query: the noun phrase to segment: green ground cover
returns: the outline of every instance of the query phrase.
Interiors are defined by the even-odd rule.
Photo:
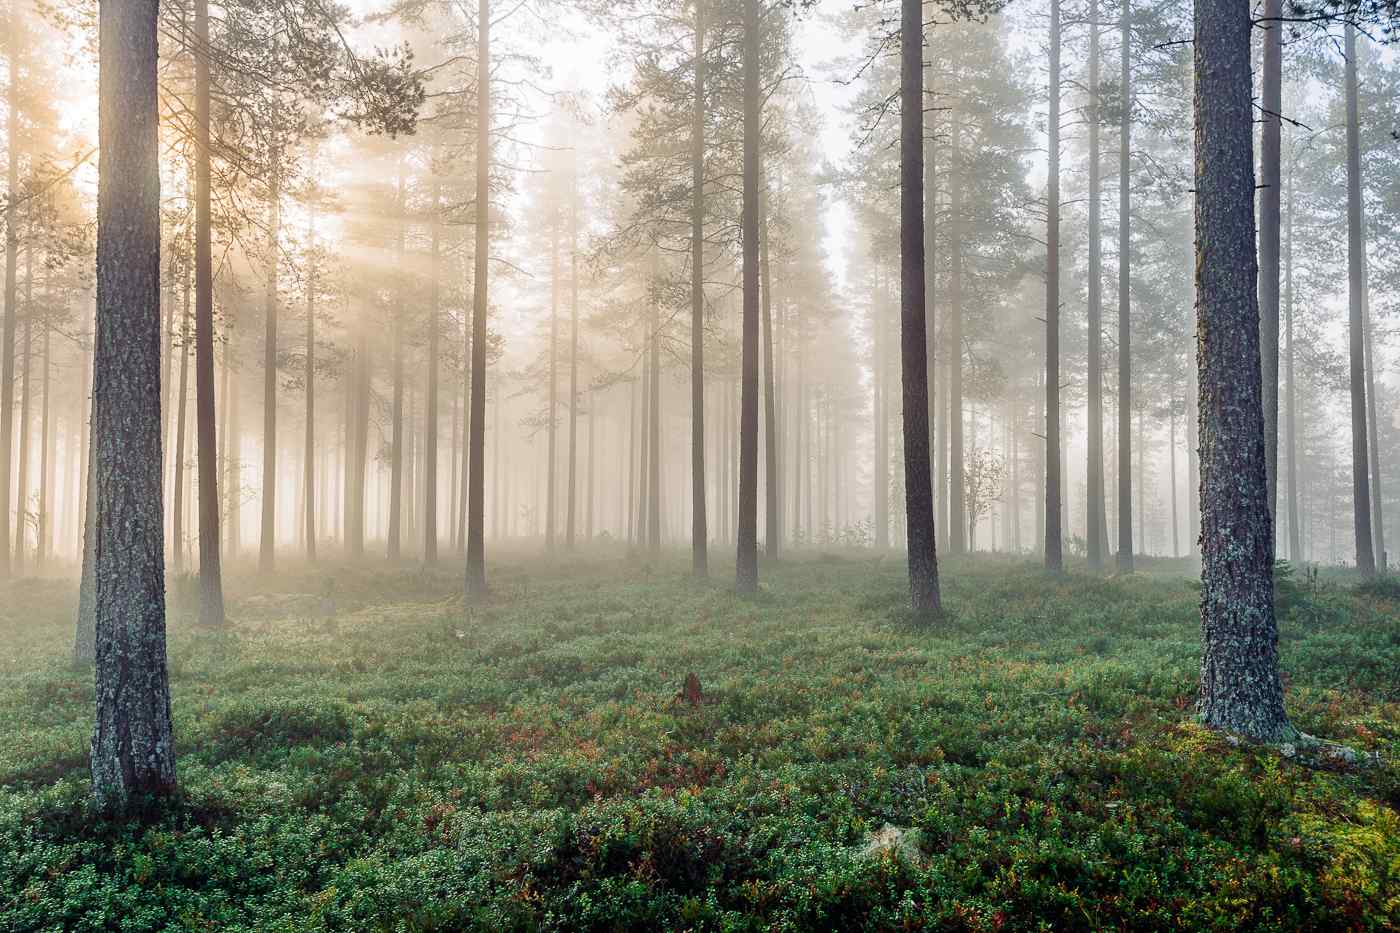
[[[291,569],[271,580],[234,576],[227,631],[201,631],[174,607],[169,648],[182,799],[146,823],[100,821],[87,812],[86,756],[93,693],[89,675],[68,667],[73,589],[66,583],[28,579],[0,588],[0,929],[530,930],[535,929],[1397,929],[1400,916],[1400,586],[1290,576],[1279,589],[1288,708],[1299,728],[1382,756],[1374,768],[1314,768],[1269,749],[1240,748],[1192,724],[1199,646],[1193,584],[1176,565],[1125,578],[1049,577],[1029,564],[989,559],[943,565],[948,619],[931,630],[910,625],[901,562],[854,553],[796,557],[764,570],[764,592],[754,599],[688,581],[680,553],[654,566],[604,553],[557,561],[495,555],[491,604],[464,607],[457,572],[343,566]],[[693,707],[676,696],[689,672],[699,676],[704,703]]]

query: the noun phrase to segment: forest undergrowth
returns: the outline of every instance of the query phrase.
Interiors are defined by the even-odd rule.
[[[1287,570],[1280,576],[1281,653],[1289,712],[1300,730],[1380,756],[1375,766],[1317,768],[1272,748],[1240,747],[1193,724],[1199,644],[1195,586],[1184,563],[1157,563],[1130,577],[1050,576],[1028,563],[994,558],[943,563],[945,620],[921,629],[909,618],[903,561],[849,552],[798,555],[763,568],[763,592],[740,598],[727,575],[705,586],[687,579],[685,554],[653,562],[602,550],[578,556],[497,558],[490,604],[465,606],[458,567],[292,566],[271,579],[236,570],[228,581],[230,625],[202,631],[182,605],[189,583],[173,581],[169,648],[181,798],[142,822],[111,822],[91,815],[86,764],[93,704],[91,675],[70,667],[72,584],[33,578],[0,586],[0,929],[534,930],[1079,929],[1400,929],[1400,586]],[[700,696],[682,690],[693,672]]]

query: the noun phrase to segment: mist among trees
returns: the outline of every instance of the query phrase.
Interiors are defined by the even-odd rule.
[[[0,365],[0,822],[0,929],[225,929],[1391,929],[1400,905],[1400,586],[1388,552],[1400,538],[1400,71],[1394,6],[1372,0],[872,0],[341,0],[11,0],[0,7],[4,262]]]

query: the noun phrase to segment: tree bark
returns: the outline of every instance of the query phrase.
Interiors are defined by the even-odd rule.
[[[1280,288],[1281,138],[1283,23],[1283,0],[1264,0],[1262,14],[1261,115],[1259,201],[1259,275],[1260,331],[1268,506],[1277,526],[1277,478]]]
[[[91,747],[92,794],[97,810],[118,813],[175,791],[176,777],[166,653],[160,393],[160,203],[157,72],[157,0],[126,0],[101,4],[99,15],[99,188],[97,281],[98,301],[95,379],[96,499],[96,715]]]
[[[579,322],[578,237],[577,154],[575,150],[571,174],[570,211],[570,332],[569,421],[566,510],[566,546],[570,551],[575,547],[577,516],[577,474],[579,390],[578,386]]]
[[[264,308],[265,312],[261,514],[259,573],[270,574],[275,566],[276,506],[277,492],[277,366],[279,311],[278,285],[281,211],[280,206],[280,152],[274,150],[270,175],[268,264]]]
[[[754,593],[758,590],[757,508],[759,317],[759,203],[761,127],[761,106],[759,72],[761,13],[760,0],[744,0],[742,60],[744,87],[744,129],[741,228],[742,244],[742,330],[740,424],[740,456],[736,575],[736,587],[740,593]]]
[[[692,348],[691,391],[692,428],[691,447],[692,489],[692,572],[696,579],[708,578],[708,540],[706,486],[704,395],[704,207],[706,55],[705,42],[705,0],[695,0],[693,100],[691,149],[692,188],[691,221],[691,341]]]
[[[1060,236],[1060,178],[1061,4],[1060,0],[1051,0],[1049,35],[1048,139],[1046,285],[1045,416],[1044,559],[1047,570],[1058,572],[1063,569],[1060,437]]]
[[[547,452],[545,524],[546,549],[552,551],[555,546],[557,508],[556,491],[558,401],[557,393],[558,377],[559,280],[560,276],[558,214],[557,205],[551,205],[550,231],[551,249],[551,298],[548,363],[548,375]]]
[[[1291,165],[1288,180],[1287,203],[1287,234],[1284,256],[1284,289],[1286,377],[1286,459],[1287,481],[1286,491],[1289,543],[1288,558],[1296,564],[1303,558],[1299,519],[1296,412],[1296,390],[1293,336],[1293,246],[1295,203],[1295,184],[1296,166]]]
[[[14,395],[18,306],[17,299],[19,228],[19,163],[21,154],[20,131],[21,93],[20,62],[24,41],[18,19],[17,7],[12,7],[9,25],[7,149],[7,195],[5,209],[5,279],[3,328],[0,332],[0,580],[11,574],[10,528],[12,459],[12,442],[14,427]]]
[[[1353,497],[1356,567],[1363,577],[1373,577],[1376,571],[1371,512],[1367,430],[1365,354],[1365,261],[1357,88],[1356,45],[1356,28],[1349,23],[1345,28],[1345,52],[1348,242],[1350,399],[1351,405]]]
[[[185,573],[184,561],[185,551],[184,540],[186,533],[184,525],[185,486],[186,418],[187,409],[190,329],[189,301],[190,295],[189,278],[187,274],[184,286],[184,302],[180,348],[179,396],[176,402],[177,414],[174,461],[172,520],[173,532],[172,539],[174,572],[177,578]]]
[[[211,211],[210,100],[210,73],[208,0],[195,0],[196,121],[195,132],[196,187],[195,286],[195,353],[201,601],[200,622],[206,625],[222,625],[225,618],[221,568],[220,502],[218,487],[218,461],[215,418],[213,289]]]
[[[488,0],[478,0],[477,26],[478,30],[476,176],[476,210],[471,359],[471,409],[470,414],[468,516],[466,575],[466,594],[469,599],[480,599],[486,592],[484,541],[484,488],[483,484],[486,354],[488,297],[490,140],[490,28]]]
[[[305,398],[303,472],[304,496],[303,494],[305,550],[308,561],[315,563],[317,558],[316,489],[315,411],[316,315],[316,294],[315,233],[316,205],[314,201],[308,205],[305,349]]]
[[[949,167],[949,236],[950,270],[947,318],[947,353],[949,375],[948,452],[950,492],[947,529],[950,553],[962,554],[967,552],[967,516],[963,410],[963,320],[962,295],[963,245],[961,135],[957,111],[951,111],[949,125],[951,136]]]
[[[937,562],[929,434],[928,348],[926,312],[923,133],[923,28],[921,0],[902,0],[901,113],[901,343],[906,525],[910,589],[913,610],[923,616],[941,610]]]
[[[1272,522],[1268,510],[1262,406],[1255,246],[1250,35],[1250,8],[1233,0],[1197,0],[1194,18],[1198,378],[1200,399],[1202,563],[1201,611],[1203,648],[1198,712],[1206,725],[1264,742],[1281,741],[1295,734],[1285,714],[1277,656],[1277,629],[1274,615]]]
[[[1089,134],[1088,203],[1088,331],[1087,394],[1088,402],[1086,536],[1089,567],[1094,570],[1102,569],[1106,555],[1106,533],[1103,424],[1101,207],[1102,191],[1100,144],[1100,39],[1098,23],[1100,7],[1098,0],[1091,0],[1089,18],[1090,33],[1088,107]]]
[[[439,426],[440,308],[439,280],[440,270],[440,184],[435,163],[430,170],[433,174],[430,220],[430,267],[428,325],[428,372],[427,376],[423,468],[424,503],[423,518],[423,561],[430,566],[438,561],[438,430]]]
[[[763,391],[764,395],[764,449],[765,551],[768,558],[777,559],[781,550],[781,494],[779,488],[779,454],[780,446],[776,402],[774,332],[769,235],[769,207],[770,193],[765,172],[760,178],[759,190],[760,206],[760,286]]]
[[[1130,296],[1131,203],[1130,198],[1131,163],[1131,58],[1130,0],[1122,0],[1120,20],[1122,114],[1120,124],[1119,214],[1118,351],[1119,355],[1118,418],[1118,546],[1117,565],[1119,572],[1131,572],[1133,567],[1132,488],[1132,378]]]

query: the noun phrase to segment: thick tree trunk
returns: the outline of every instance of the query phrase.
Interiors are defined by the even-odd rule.
[[[259,559],[259,573],[271,573],[275,566],[276,509],[277,485],[277,369],[279,305],[278,291],[280,234],[280,153],[274,151],[269,190],[269,225],[268,264],[264,307],[265,311],[261,512]]]
[[[1095,570],[1102,569],[1106,555],[1106,532],[1103,423],[1101,208],[1102,191],[1100,145],[1100,64],[1099,1],[1091,0],[1089,17],[1090,25],[1089,76],[1088,259],[1087,474],[1087,503],[1086,536],[1089,567]]]
[[[1046,285],[1045,415],[1044,558],[1046,569],[1057,572],[1063,570],[1060,436],[1060,250],[1060,125],[1061,51],[1060,40],[1061,0],[1051,0],[1049,34],[1048,138]]]
[[[484,422],[485,418],[487,313],[488,308],[487,275],[489,256],[490,106],[490,73],[489,0],[478,0],[477,22],[478,34],[477,90],[476,189],[475,264],[471,349],[471,406],[470,417],[467,557],[466,564],[466,595],[478,600],[486,591],[484,543]]]
[[[1119,572],[1131,572],[1133,568],[1132,489],[1132,373],[1130,300],[1131,154],[1130,150],[1132,113],[1130,0],[1122,0],[1120,19],[1121,64],[1120,79],[1122,113],[1120,119],[1118,335],[1119,346],[1118,425],[1118,546],[1117,565]],[[1139,484],[1139,497],[1144,492]]]
[[[1357,88],[1356,29],[1350,24],[1345,27],[1345,52],[1348,242],[1350,400],[1351,404],[1353,497],[1356,567],[1364,577],[1374,576],[1376,569],[1370,496],[1369,448],[1367,434],[1365,355],[1365,259]]]
[[[915,613],[934,613],[941,609],[936,550],[929,435],[928,347],[926,313],[923,135],[923,29],[921,0],[902,0],[901,113],[901,345],[906,524],[911,600]]]
[[[1281,142],[1281,107],[1283,32],[1283,0],[1264,0],[1262,11],[1261,123],[1259,197],[1259,278],[1260,330],[1263,404],[1268,495],[1268,506],[1277,528],[1277,482],[1280,284]]]
[[[99,16],[100,104],[99,108],[98,305],[95,379],[96,501],[96,715],[91,747],[92,793],[97,810],[117,813],[175,790],[176,776],[166,656],[162,496],[159,273],[160,227],[157,67],[157,0],[128,0],[101,4]]]
[[[1197,255],[1197,314],[1201,471],[1202,573],[1201,608],[1203,648],[1198,712],[1206,725],[1261,741],[1278,741],[1295,735],[1284,712],[1273,601],[1273,539],[1265,471],[1255,247],[1250,38],[1250,9],[1232,0],[1197,0],[1195,11],[1195,208]]]
[[[692,500],[692,573],[698,579],[708,578],[708,540],[706,486],[704,395],[704,324],[705,302],[704,286],[705,124],[706,63],[705,34],[705,0],[695,0],[694,59],[691,152],[692,189],[691,218],[691,342],[692,347],[691,392],[692,429],[691,434]]]
[[[196,429],[197,436],[201,599],[200,620],[205,625],[222,625],[225,619],[221,568],[220,501],[218,487],[218,462],[215,419],[213,287],[211,213],[210,100],[210,72],[208,0],[195,0],[196,121],[195,132],[196,189],[195,284]],[[238,509],[236,497],[233,508]]]
[[[743,0],[743,35],[744,125],[741,229],[742,243],[742,328],[740,424],[740,455],[736,577],[736,586],[740,593],[755,593],[758,587],[757,516],[759,318],[760,314],[759,276],[759,205],[761,125],[761,102],[759,81],[761,12],[760,0]]]

